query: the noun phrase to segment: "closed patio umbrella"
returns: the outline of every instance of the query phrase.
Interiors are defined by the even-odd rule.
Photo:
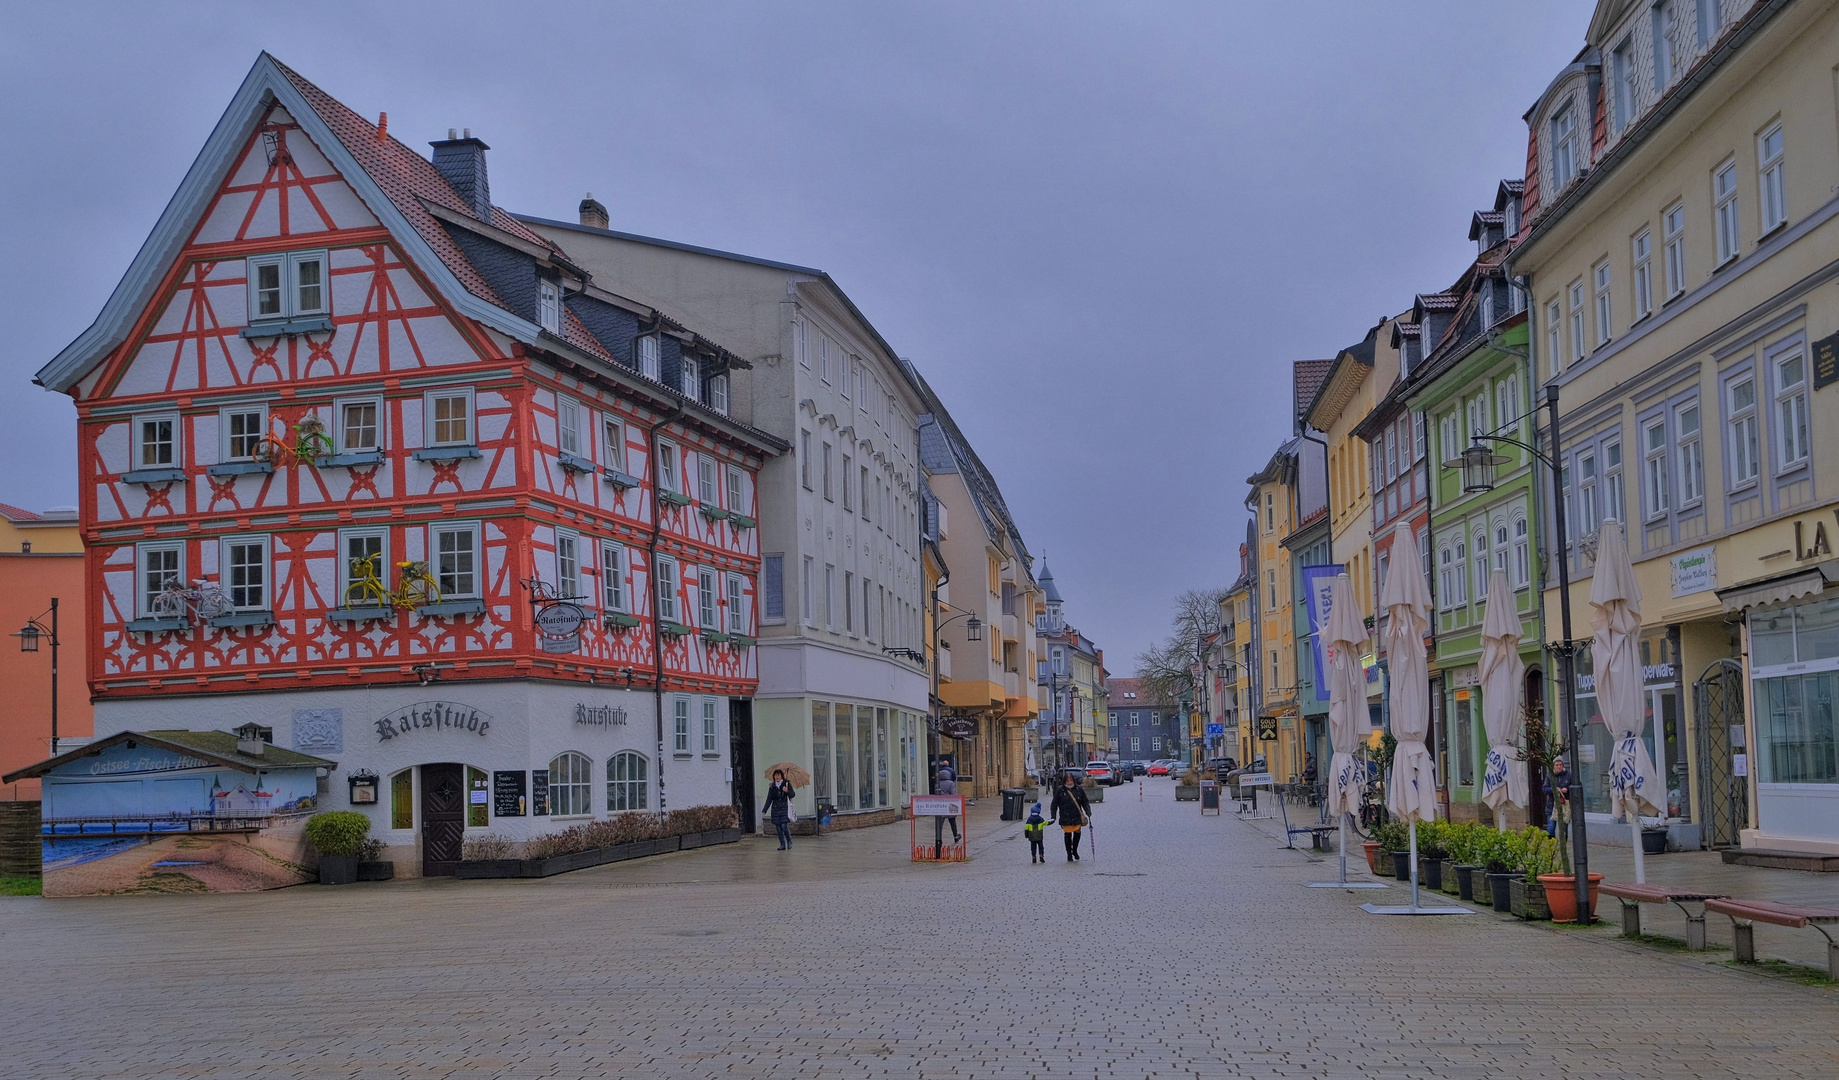
[[[1387,806],[1395,817],[1408,823],[1412,897],[1410,907],[1382,907],[1362,905],[1368,912],[1384,914],[1469,914],[1469,909],[1458,907],[1421,908],[1418,903],[1417,822],[1437,817],[1436,786],[1433,761],[1425,743],[1429,730],[1428,675],[1424,638],[1429,629],[1430,599],[1415,538],[1409,530],[1401,530],[1392,546],[1389,562],[1391,568],[1382,591],[1381,605],[1389,618],[1385,634],[1390,678],[1391,728],[1397,742],[1387,784]]]
[[[1479,668],[1485,727],[1490,742],[1480,800],[1495,810],[1497,827],[1505,832],[1505,806],[1526,806],[1529,782],[1518,744],[1524,667],[1519,651],[1521,624],[1516,602],[1505,572],[1497,569],[1491,573],[1487,603],[1481,631],[1482,655]]]
[[[1340,877],[1338,882],[1310,883],[1312,887],[1347,887],[1347,816],[1358,812],[1365,781],[1365,766],[1355,757],[1367,712],[1364,670],[1360,661],[1361,647],[1367,637],[1363,616],[1357,605],[1350,576],[1342,572],[1330,582],[1328,615],[1323,632],[1328,654],[1327,678],[1330,694],[1328,724],[1332,750],[1327,797],[1327,812],[1334,814],[1339,823],[1340,855]],[[1373,883],[1359,883],[1357,887],[1373,887]]]
[[[1646,717],[1639,650],[1641,593],[1630,561],[1623,526],[1613,520],[1602,523],[1590,599],[1594,632],[1592,651],[1598,707],[1616,745],[1610,764],[1612,811],[1626,814],[1632,830],[1636,881],[1645,882],[1640,816],[1644,812],[1665,816],[1661,782],[1641,737]]]

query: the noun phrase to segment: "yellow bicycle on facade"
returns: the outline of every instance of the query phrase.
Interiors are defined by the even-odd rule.
[[[399,586],[391,591],[378,573],[379,555],[368,555],[350,560],[351,580],[343,597],[346,608],[373,608],[392,607],[401,611],[440,602],[441,596],[438,582],[431,576],[427,562],[408,560],[398,562]]]

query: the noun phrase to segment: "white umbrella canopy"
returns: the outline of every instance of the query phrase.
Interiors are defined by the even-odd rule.
[[[1437,815],[1436,786],[1433,762],[1424,741],[1429,731],[1427,660],[1423,640],[1429,628],[1430,597],[1420,570],[1421,558],[1412,532],[1401,529],[1390,551],[1390,568],[1380,602],[1389,617],[1386,631],[1392,732],[1398,741],[1387,786],[1387,806],[1400,821],[1434,820]]]
[[[1358,813],[1365,780],[1364,768],[1355,756],[1367,710],[1364,674],[1360,659],[1360,646],[1367,638],[1363,617],[1355,599],[1351,579],[1343,572],[1330,583],[1330,613],[1323,633],[1330,653],[1328,677],[1330,690],[1329,725],[1332,753],[1329,773],[1328,812],[1336,815]]]
[[[1612,808],[1627,815],[1633,832],[1637,881],[1645,880],[1639,829],[1640,812],[1665,813],[1661,782],[1640,737],[1646,721],[1639,651],[1641,592],[1635,578],[1622,525],[1610,519],[1602,524],[1590,598],[1594,633],[1592,652],[1598,708],[1617,746],[1610,763]]]
[[[1528,777],[1518,744],[1524,665],[1519,652],[1521,622],[1505,571],[1495,570],[1490,576],[1489,593],[1481,631],[1482,655],[1479,668],[1485,726],[1490,744],[1486,760],[1481,801],[1499,812],[1505,805],[1525,806],[1528,798]]]

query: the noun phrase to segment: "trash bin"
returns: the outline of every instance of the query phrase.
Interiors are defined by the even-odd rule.
[[[1002,789],[1001,794],[1003,800],[1001,820],[1008,821],[1024,820],[1025,810],[1026,789]]]

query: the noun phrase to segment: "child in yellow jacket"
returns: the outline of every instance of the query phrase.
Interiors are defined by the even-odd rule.
[[[1024,824],[1024,834],[1030,843],[1031,864],[1045,864],[1044,845],[1044,831],[1046,823],[1040,802],[1035,802]]]

